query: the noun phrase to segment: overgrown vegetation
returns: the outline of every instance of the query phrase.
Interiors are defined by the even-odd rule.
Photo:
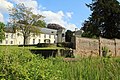
[[[114,58],[79,58],[79,60],[75,61],[66,61],[62,59],[64,58],[51,58],[45,59],[43,58],[39,55],[32,54],[28,49],[24,48],[12,47],[4,46],[0,46],[0,79],[7,80],[44,80],[119,80],[120,78],[120,59]]]
[[[5,24],[1,22],[0,23],[0,41],[1,43],[4,38],[5,40],[5,34],[4,30]]]

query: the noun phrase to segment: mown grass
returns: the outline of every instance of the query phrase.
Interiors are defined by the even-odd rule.
[[[120,80],[120,59],[118,58],[99,58],[101,57],[95,58],[90,58],[92,57],[84,58],[80,58],[76,61],[67,61],[63,60],[63,58],[58,57],[54,58],[50,58],[46,59],[43,58],[39,55],[31,54],[31,53],[28,49],[24,48],[12,47],[8,46],[10,47],[4,46],[3,48],[1,45],[0,50],[0,79],[7,80]]]

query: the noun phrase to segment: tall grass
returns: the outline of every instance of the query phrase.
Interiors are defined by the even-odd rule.
[[[0,79],[7,80],[120,80],[120,59],[118,58],[83,58],[79,58],[79,60],[75,61],[66,61],[62,59],[64,58],[51,58],[45,59],[43,58],[39,55],[32,54],[28,49],[20,48],[20,49],[16,47],[0,47]]]

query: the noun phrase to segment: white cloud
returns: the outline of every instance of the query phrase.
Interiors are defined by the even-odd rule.
[[[13,7],[13,4],[9,2],[6,0],[0,0],[0,20],[1,22],[5,22],[4,19],[5,15],[4,17],[3,14],[8,14],[9,9]]]
[[[55,23],[60,25],[66,28],[66,29],[75,30],[76,27],[78,27],[74,24],[68,22],[71,17],[72,19],[73,12],[69,12],[65,13],[62,11],[55,12],[43,10],[46,8],[40,5],[39,6],[36,0],[13,0],[14,2],[18,4],[19,3],[24,3],[25,5],[25,6],[34,8],[33,9],[33,13],[37,14],[38,13],[43,15],[44,17],[45,15],[45,20],[47,24],[51,23]],[[64,19],[67,18],[67,20]]]
[[[36,0],[13,0],[11,1],[17,4],[22,3],[27,7],[34,9],[32,10],[34,14],[36,14],[40,12],[39,8],[40,9],[45,9],[45,7],[40,6],[42,5],[39,6]]]
[[[65,17],[69,15],[66,14],[66,15],[62,12],[64,11],[59,11],[55,13],[56,12],[48,11],[42,11],[42,13],[41,11],[42,15],[46,17],[45,20],[47,23],[47,24],[52,23],[54,23],[59,24],[67,29],[71,30],[73,30],[71,31],[76,30],[74,29],[78,27],[74,24],[70,23],[69,22],[64,20]]]
[[[78,27],[76,25],[71,23],[67,23],[66,26],[67,31],[68,30],[75,31],[75,27],[76,28]]]
[[[13,7],[13,4],[9,2],[6,0],[0,0],[0,12],[3,13],[8,13],[8,9]]]
[[[42,11],[41,14],[46,17],[45,20],[47,23],[53,23],[60,24],[62,27],[64,23],[63,19],[64,15],[62,11],[57,12],[57,13],[50,11]]]
[[[67,12],[66,14],[68,18],[72,18],[73,12]]]
[[[0,22],[4,22],[4,18],[2,14],[0,12]]]
[[[69,12],[65,13],[62,11],[54,12],[45,10],[46,8],[41,5],[40,6],[36,0],[8,0],[10,1],[4,0],[0,0],[0,10],[6,12],[7,12],[9,7],[13,7],[13,2],[15,4],[24,3],[26,7],[29,7],[33,9],[33,13],[38,14],[38,13],[43,15],[44,17],[45,15],[45,20],[47,24],[51,23],[55,23],[60,25],[66,28],[67,29],[71,30],[75,30],[75,29],[77,26],[75,24],[69,23],[69,20],[72,19],[73,12]],[[3,22],[4,20],[4,19],[1,13],[0,17],[1,16],[0,18]]]

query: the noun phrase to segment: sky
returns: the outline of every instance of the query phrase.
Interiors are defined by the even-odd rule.
[[[74,31],[76,27],[77,28],[80,29],[82,27],[82,23],[90,16],[91,12],[87,6],[84,4],[88,4],[92,2],[92,0],[0,0],[0,21],[6,23],[9,21],[9,13],[8,8],[13,8],[16,4],[23,3],[24,3],[26,7],[32,7],[33,9],[33,13],[36,14],[40,14],[44,16],[45,16],[45,21],[47,24],[51,23],[55,23],[60,25],[64,27],[68,30],[70,30]]]

